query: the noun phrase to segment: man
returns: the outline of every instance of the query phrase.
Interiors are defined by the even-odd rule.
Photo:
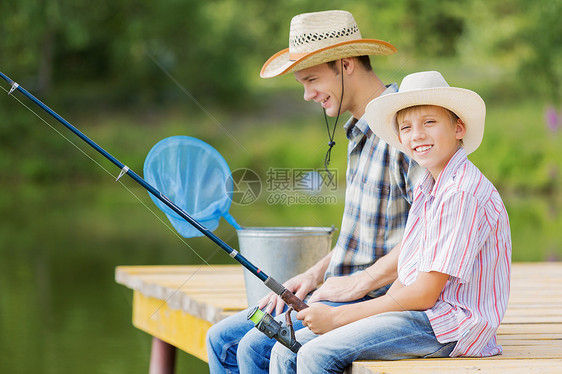
[[[327,116],[337,117],[345,111],[353,115],[344,127],[349,142],[345,209],[338,240],[332,252],[307,271],[287,281],[284,286],[302,299],[324,282],[322,286],[312,294],[308,302],[323,301],[334,306],[360,301],[382,295],[387,288],[379,288],[392,282],[397,276],[393,261],[375,262],[393,249],[401,239],[407,218],[411,191],[418,169],[406,156],[379,139],[362,118],[367,104],[378,96],[397,91],[396,84],[385,86],[371,68],[368,55],[387,55],[395,52],[397,48],[386,42],[373,39],[363,39],[352,15],[344,11],[328,11],[298,15],[291,20],[289,48],[274,54],[264,65],[260,74],[264,79],[294,72],[296,80],[304,86],[304,99],[321,105]],[[275,342],[253,328],[253,323],[246,320],[247,311],[243,311],[216,324],[209,331],[207,338],[209,365],[212,373],[268,373],[270,352]],[[259,302],[261,309],[268,304],[267,311],[275,310],[278,316],[285,306],[275,294],[269,294]],[[295,329],[302,328],[302,322],[294,320]],[[329,147],[333,146],[333,139],[331,135]]]

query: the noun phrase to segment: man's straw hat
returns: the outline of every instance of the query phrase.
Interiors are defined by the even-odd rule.
[[[476,150],[482,142],[485,124],[485,115],[486,111],[485,104],[481,97],[474,92],[464,88],[450,87],[442,75],[436,71],[428,71],[410,74],[404,78],[397,93],[392,93],[378,97],[367,105],[364,117],[371,127],[374,133],[389,144],[404,152],[405,149],[400,142],[396,122],[396,113],[405,108],[420,105],[432,105],[444,107],[455,113],[464,123],[466,127],[466,133],[463,139],[463,147],[468,155]]]
[[[387,55],[395,53],[397,49],[388,42],[374,39],[362,39],[359,28],[352,14],[346,11],[334,10],[301,14],[293,17],[290,28],[289,47],[273,55],[263,66],[260,73],[261,78],[269,78],[296,71],[302,70],[313,66],[343,58],[366,55]]]

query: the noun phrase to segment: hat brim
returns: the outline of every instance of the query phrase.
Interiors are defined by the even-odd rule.
[[[366,55],[389,55],[395,53],[397,50],[393,45],[387,42],[375,39],[358,39],[344,42],[322,48],[304,55],[295,60],[290,60],[289,48],[285,49],[277,53],[267,60],[261,69],[260,76],[263,78],[269,78],[301,70],[324,63],[344,58]]]
[[[364,117],[375,134],[383,140],[401,151],[405,153],[405,148],[400,141],[396,125],[396,113],[405,108],[420,105],[433,105],[443,107],[452,111],[462,120],[466,127],[466,133],[463,139],[463,147],[467,154],[474,152],[482,142],[485,124],[485,103],[479,95],[472,91],[466,89],[454,87],[440,87],[393,93],[378,97],[367,105]]]

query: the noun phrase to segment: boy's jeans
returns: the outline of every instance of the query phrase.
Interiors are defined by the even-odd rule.
[[[247,320],[248,310],[244,310],[219,322],[211,327],[207,334],[207,346],[209,369],[212,374],[225,373],[231,374],[236,373],[252,374],[269,372],[270,360],[270,352],[276,341],[269,338],[261,332],[254,328],[253,322]],[[295,331],[303,328],[302,321],[296,320],[294,311],[291,315]],[[353,303],[370,299],[369,296],[356,301],[345,303],[323,302],[328,305],[337,306]],[[285,324],[285,313],[275,318]]]
[[[296,355],[280,344],[275,345],[271,353],[270,374],[285,373],[313,374],[324,373],[342,373],[346,367],[356,360],[393,360],[413,358],[448,357],[454,348],[456,342],[442,344],[437,341],[426,314],[419,311],[385,313],[363,319],[321,335],[316,335],[307,328],[299,330],[296,334],[297,339],[303,346]]]

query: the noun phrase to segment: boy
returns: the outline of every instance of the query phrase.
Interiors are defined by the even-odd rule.
[[[296,15],[291,21],[289,47],[273,55],[264,65],[260,74],[264,79],[291,73],[304,89],[304,99],[319,104],[327,116],[337,118],[347,111],[351,116],[344,127],[348,141],[348,167],[346,175],[345,208],[336,245],[330,253],[309,269],[285,282],[285,287],[302,299],[312,292],[310,301],[321,300],[336,303],[349,303],[382,295],[387,289],[382,287],[395,279],[395,268],[384,268],[388,254],[399,242],[403,234],[411,199],[414,182],[423,170],[400,152],[379,139],[363,118],[367,103],[381,95],[396,92],[397,85],[385,85],[372,69],[369,60],[369,55],[385,55],[394,53],[397,48],[386,42],[374,39],[363,39],[354,18],[349,12],[336,10]],[[215,373],[268,373],[271,348],[275,342],[256,329],[251,321],[246,320],[247,310],[227,318],[212,326],[207,335],[207,348],[210,372]],[[285,305],[274,293],[261,299],[260,308],[269,305],[267,312],[274,310],[279,319],[285,321],[282,310]],[[295,330],[303,327],[299,320],[294,323]],[[333,135],[331,131],[329,147],[333,146]]]
[[[272,350],[270,373],[340,373],[355,360],[392,360],[408,358],[472,356],[490,356],[503,352],[496,342],[496,332],[506,309],[509,292],[511,244],[508,216],[497,190],[466,157],[481,144],[484,128],[485,104],[475,92],[450,86],[438,72],[422,72],[405,76],[398,93],[380,97],[367,105],[365,117],[383,140],[406,153],[428,170],[414,189],[414,201],[410,211],[397,263],[397,278],[385,296],[355,304],[333,308],[316,302],[297,314],[307,328],[297,331],[297,341],[304,343],[297,356],[278,343]]]

